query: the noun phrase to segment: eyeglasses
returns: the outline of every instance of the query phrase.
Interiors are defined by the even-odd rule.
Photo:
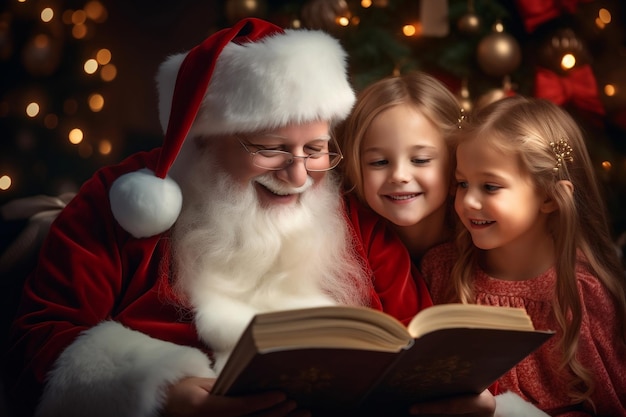
[[[338,152],[315,152],[307,155],[299,156],[289,152],[278,150],[271,150],[263,149],[256,151],[252,151],[247,147],[251,144],[246,145],[239,136],[235,136],[246,152],[252,156],[252,161],[255,166],[269,170],[281,170],[292,164],[296,158],[300,158],[304,159],[304,166],[307,171],[312,172],[321,172],[330,170],[336,167],[343,158],[343,156],[339,150],[338,144],[334,138],[331,139]]]

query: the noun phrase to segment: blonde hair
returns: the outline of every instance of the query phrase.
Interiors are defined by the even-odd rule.
[[[576,264],[580,262],[597,277],[610,293],[616,306],[620,341],[626,344],[626,278],[611,239],[606,210],[581,130],[571,116],[564,110],[549,101],[517,96],[502,99],[487,106],[472,117],[470,123],[464,124],[457,140],[468,141],[480,138],[487,141],[484,146],[492,146],[504,152],[518,155],[520,162],[538,189],[542,190],[557,203],[558,209],[550,216],[549,223],[554,240],[556,253],[555,268],[557,278],[553,308],[557,320],[563,332],[563,338],[559,341],[562,352],[562,366],[570,368],[577,378],[569,387],[570,396],[577,401],[589,400],[595,386],[592,375],[575,357],[582,319],[581,304],[577,287]],[[460,255],[452,271],[456,292],[461,302],[472,302],[473,296],[471,274],[477,262],[478,251],[472,243],[471,235],[462,227],[457,239]],[[571,148],[572,160],[563,161],[556,171],[557,161],[553,145],[565,140]],[[573,185],[573,194],[562,184],[559,180],[569,180]]]
[[[360,155],[365,134],[375,117],[384,111],[396,105],[407,104],[413,106],[431,122],[441,130],[445,139],[451,138],[451,133],[457,130],[461,111],[455,96],[439,81],[426,73],[416,71],[396,76],[390,76],[377,81],[367,87],[358,94],[355,106],[351,114],[343,124],[339,125],[336,131],[339,144],[345,157],[340,167],[344,175],[344,184],[347,191],[354,191],[359,199],[366,205],[363,189],[363,180]],[[453,145],[448,140],[450,156],[453,152]]]

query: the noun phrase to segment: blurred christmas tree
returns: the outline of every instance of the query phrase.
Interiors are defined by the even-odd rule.
[[[311,0],[274,2],[228,0],[225,7],[237,18],[261,10],[267,18],[285,26],[301,26],[326,30],[340,39],[348,51],[351,75],[355,88],[359,90],[371,82],[388,75],[418,69],[434,74],[456,93],[462,106],[469,110],[474,106],[512,94],[542,97],[554,101],[571,112],[587,134],[588,146],[604,189],[616,234],[626,229],[626,137],[626,55],[625,8],[618,0],[594,1],[490,0]]]

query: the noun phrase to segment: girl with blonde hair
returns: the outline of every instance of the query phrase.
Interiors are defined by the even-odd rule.
[[[528,311],[536,328],[556,330],[555,336],[500,379],[498,387],[518,394],[552,416],[626,416],[626,278],[611,239],[605,206],[580,128],[568,113],[551,102],[517,96],[500,100],[484,108],[459,130],[459,144],[456,151],[456,182],[455,209],[463,226],[456,241],[435,247],[423,258],[422,269],[435,303],[459,302],[522,307]]]
[[[422,255],[431,247],[453,237],[453,215],[450,188],[452,173],[451,169],[452,133],[456,131],[462,114],[456,98],[439,80],[423,72],[414,71],[406,74],[384,78],[368,86],[358,95],[356,104],[350,116],[338,130],[338,138],[345,157],[341,165],[349,201],[383,217],[408,249],[415,264],[418,265]]]

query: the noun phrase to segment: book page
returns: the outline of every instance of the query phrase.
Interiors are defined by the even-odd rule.
[[[403,325],[392,317],[378,311],[369,309],[338,306],[286,311],[277,314],[273,313],[257,316],[253,329],[254,338],[259,351],[264,352],[302,347],[311,348],[349,348],[396,352],[405,347],[410,342],[411,338]]]
[[[510,329],[514,330],[533,331],[534,327],[524,308],[515,308],[469,304],[442,304],[429,307],[422,311],[409,323],[408,330],[411,335],[416,338],[438,329],[458,328]]]

